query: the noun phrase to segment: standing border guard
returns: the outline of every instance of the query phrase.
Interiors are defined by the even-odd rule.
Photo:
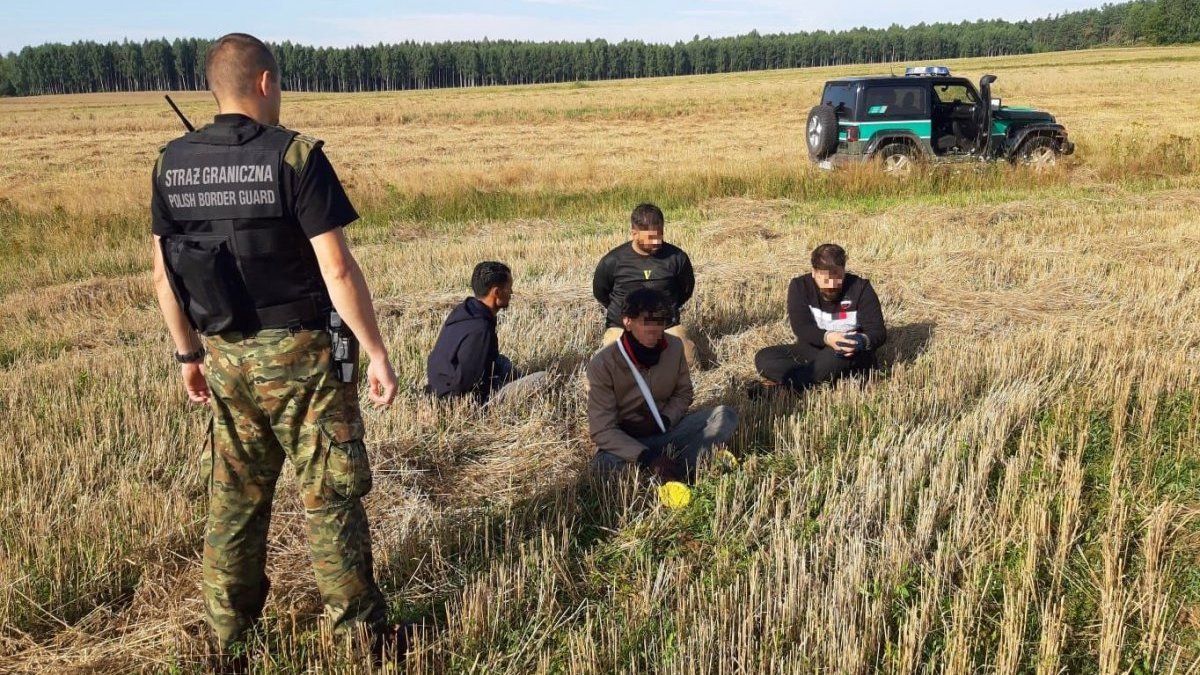
[[[386,602],[375,581],[368,521],[361,499],[372,487],[353,365],[357,360],[356,335],[368,358],[368,397],[378,405],[390,405],[398,385],[378,328],[368,287],[342,233],[358,216],[317,140],[278,127],[281,101],[280,72],[274,56],[260,40],[245,34],[228,34],[214,43],[206,56],[206,78],[220,110],[212,123],[167,144],[155,165],[152,196],[154,284],[190,401],[210,404],[214,417],[208,516],[203,549],[203,595],[208,619],[224,651],[242,640],[261,615],[270,585],[264,570],[274,490],[286,457],[294,466],[305,512],[315,574],[327,616],[337,631],[365,628],[377,637],[393,634],[386,625]]]

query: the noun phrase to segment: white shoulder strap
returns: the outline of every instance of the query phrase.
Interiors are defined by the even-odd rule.
[[[635,365],[624,347],[622,339],[618,339],[617,344],[619,350],[626,362],[644,399],[645,400],[656,423],[661,432],[665,433],[666,429],[648,386],[637,367]]]

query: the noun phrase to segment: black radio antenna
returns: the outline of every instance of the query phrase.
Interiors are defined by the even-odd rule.
[[[172,109],[182,122],[186,129],[190,132],[196,131],[192,124],[182,112],[169,95],[164,95],[164,97]]]

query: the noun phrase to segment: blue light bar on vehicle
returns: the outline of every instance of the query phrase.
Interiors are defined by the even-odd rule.
[[[950,76],[950,71],[949,67],[943,66],[924,66],[920,67],[908,67],[905,72],[906,76]]]

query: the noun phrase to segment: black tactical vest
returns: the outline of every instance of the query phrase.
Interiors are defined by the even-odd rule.
[[[194,327],[207,336],[227,331],[252,332],[263,328],[310,327],[326,318],[331,304],[311,245],[296,220],[292,206],[284,203],[284,154],[297,133],[273,126],[235,127],[215,123],[173,141],[165,148],[156,180],[159,193],[183,234],[161,237],[163,254],[172,288]]]

